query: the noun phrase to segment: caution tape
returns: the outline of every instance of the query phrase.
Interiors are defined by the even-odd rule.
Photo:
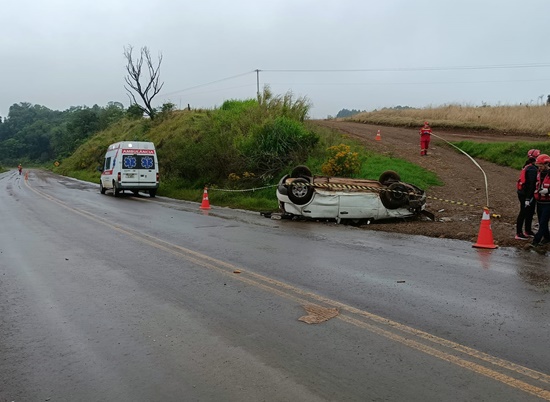
[[[381,192],[390,192],[409,195],[410,196],[423,196],[414,192],[403,191],[399,190],[393,190],[386,187],[383,188],[379,187],[375,187],[356,185],[343,184],[331,183],[315,183],[313,184],[308,182],[292,183],[292,182],[286,185],[307,186],[317,188],[327,188],[331,189],[333,188],[337,189],[352,190],[367,190]]]
[[[263,189],[277,187],[277,185],[267,185],[269,186],[257,187],[259,188],[241,189],[222,189],[214,187],[208,187],[207,185],[208,190],[212,191],[227,192],[252,192]]]
[[[464,206],[480,208],[484,208],[486,206],[483,206],[457,201],[428,196],[425,197],[428,199],[444,202],[449,203],[455,205],[460,205]]]
[[[295,185],[328,188],[345,189],[366,190],[382,192],[384,191],[389,192],[404,194],[411,196],[416,196],[418,197],[422,195],[412,192],[408,192],[386,188],[375,187],[356,185],[341,184],[329,183],[310,183],[300,182]],[[430,196],[426,195],[427,199],[458,205],[470,207],[481,208],[487,208],[487,206],[478,205],[464,202],[451,200],[440,198]],[[493,214],[494,217],[500,217],[500,214]],[[289,185],[294,185],[293,183],[289,183]]]

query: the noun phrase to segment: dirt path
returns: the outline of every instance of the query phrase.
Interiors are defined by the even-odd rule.
[[[435,214],[436,221],[422,220],[408,222],[388,223],[364,226],[369,229],[410,234],[418,234],[432,237],[451,238],[476,242],[483,212],[483,208],[487,203],[484,175],[467,157],[436,137],[432,137],[428,156],[420,156],[418,129],[396,128],[330,120],[314,122],[322,126],[331,128],[365,143],[369,148],[381,153],[407,160],[435,172],[445,184],[429,190],[426,209]],[[525,247],[527,242],[514,239],[516,219],[519,207],[515,186],[520,171],[514,169],[500,166],[481,160],[476,160],[487,174],[489,206],[491,213],[501,217],[491,216],[491,226],[495,244],[502,246]],[[477,134],[441,132],[434,129],[434,133],[448,141],[474,140],[479,141],[525,141],[526,137],[503,136],[502,134]],[[464,206],[436,200],[442,199],[476,205],[480,207]],[[377,129],[381,129],[381,141],[375,141]]]

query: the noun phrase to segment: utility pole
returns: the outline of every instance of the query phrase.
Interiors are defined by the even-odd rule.
[[[255,70],[257,74],[257,94],[258,102],[260,102],[260,96],[259,79],[259,74],[261,70],[257,69]]]

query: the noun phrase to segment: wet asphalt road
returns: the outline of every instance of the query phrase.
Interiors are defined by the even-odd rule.
[[[550,346],[549,256],[509,249],[475,250],[466,242],[387,234],[334,224],[269,220],[257,214],[213,207],[207,214],[196,204],[161,198],[100,195],[98,186],[38,171],[30,171],[27,181],[12,170],[0,175],[0,401],[457,401],[513,401],[550,400]],[[311,304],[327,311],[337,308],[340,315],[321,323],[309,325],[299,320]]]

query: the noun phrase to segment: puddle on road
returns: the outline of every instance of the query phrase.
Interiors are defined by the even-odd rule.
[[[535,287],[540,290],[550,291],[550,269],[549,258],[543,253],[519,252],[512,256],[508,254],[505,255],[513,258],[512,262],[516,269],[518,276],[525,282]],[[499,259],[494,254],[495,250],[488,250],[478,249],[476,252],[481,268],[485,270],[500,270]]]

